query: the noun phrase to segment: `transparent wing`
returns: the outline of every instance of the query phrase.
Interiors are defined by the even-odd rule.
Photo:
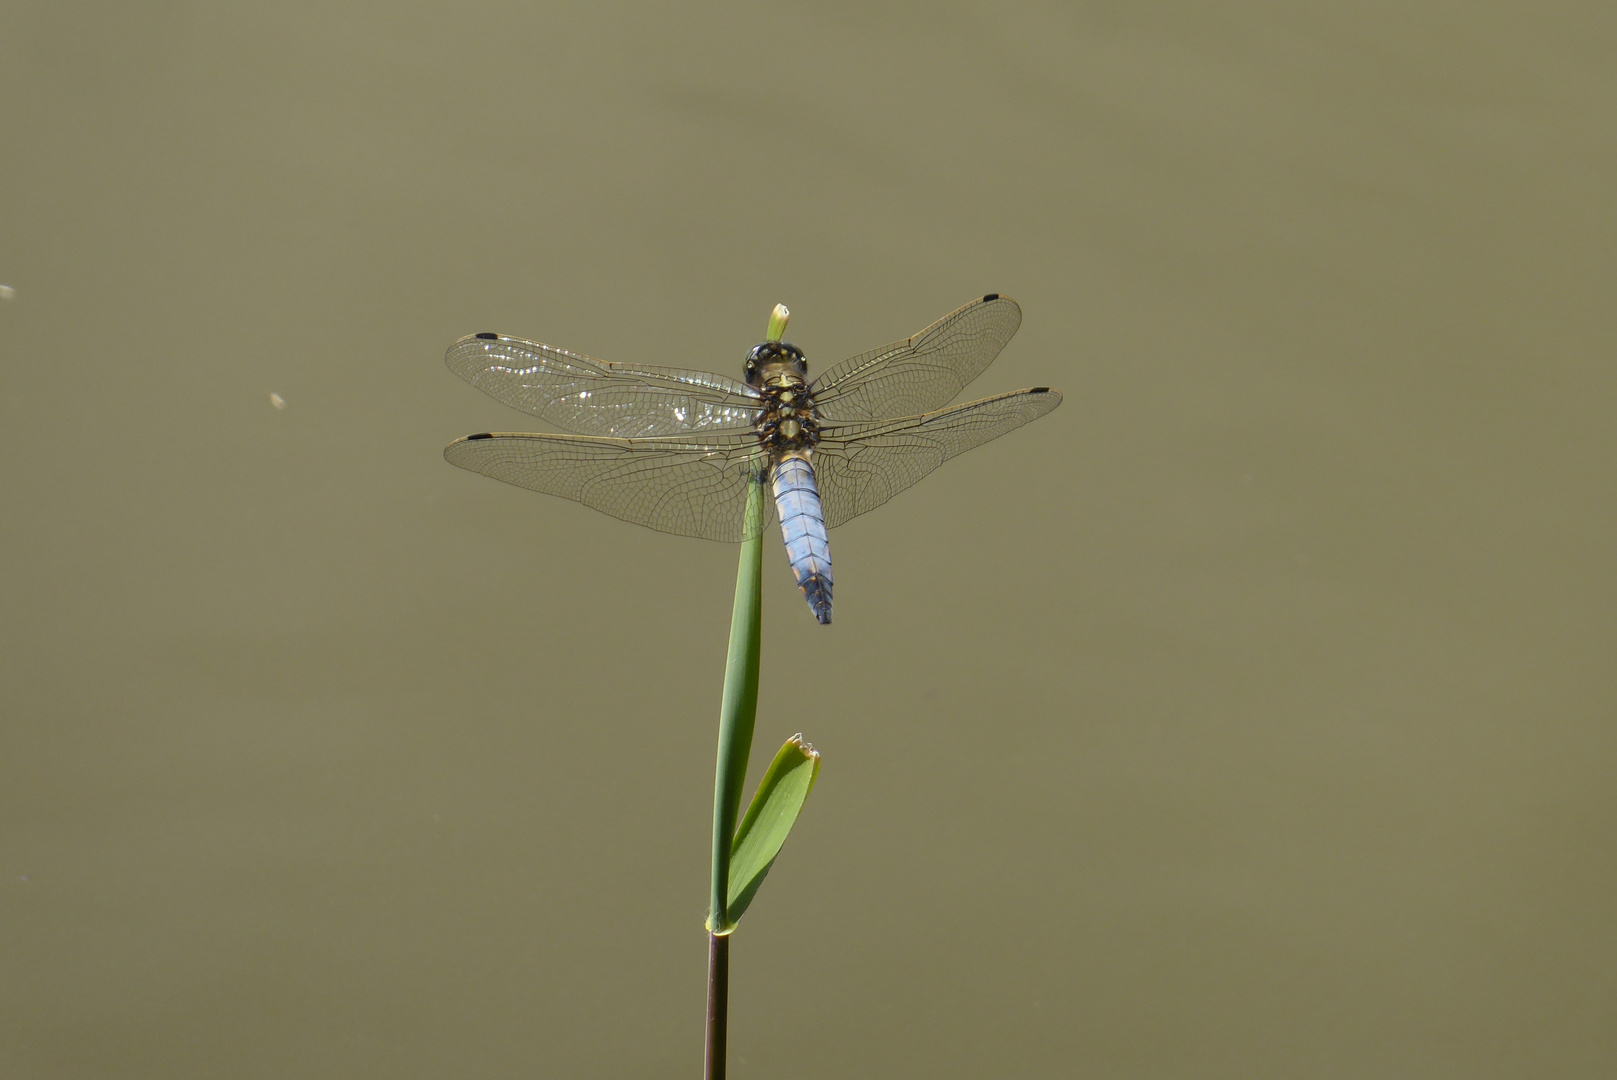
[[[1060,393],[1048,388],[1034,388],[983,399],[936,412],[880,422],[831,425],[825,428],[811,459],[828,529],[881,505],[915,483],[949,458],[996,438],[1052,411],[1062,400]]]
[[[877,420],[936,409],[946,404],[990,364],[1018,329],[1022,316],[1016,301],[991,293],[960,308],[907,339],[849,359],[830,369],[811,385],[816,410],[822,418],[840,421]]]
[[[446,353],[446,363],[453,372],[506,405],[528,412],[565,429],[588,435],[625,438],[653,437],[751,428],[760,409],[759,394],[743,382],[708,372],[606,362],[534,342],[493,334],[468,336],[454,343]]]
[[[770,523],[773,499],[766,499],[763,519],[746,522],[748,480],[770,464],[755,435],[750,434],[635,440],[562,435],[502,433],[473,435],[456,441],[445,448],[445,458],[452,464],[518,486],[575,500],[612,516],[663,532],[732,543],[757,535]]]

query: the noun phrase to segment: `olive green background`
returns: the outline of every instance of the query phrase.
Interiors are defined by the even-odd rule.
[[[1597,3],[83,4],[21,0],[0,7],[0,281],[16,290],[1,306],[0,1073],[7,1077],[693,1077],[700,1071],[710,779],[736,549],[662,535],[450,468],[440,448],[465,432],[536,427],[450,375],[440,356],[458,335],[491,328],[601,356],[735,373],[778,300],[815,368],[913,331],[977,294],[1000,290],[1023,303],[1024,328],[970,396],[1047,383],[1067,394],[1056,414],[947,466],[879,511],[834,532],[838,622],[815,626],[775,542],[765,567],[765,663],[754,771],[796,730],[826,755],[806,814],[734,941],[732,1069],[736,1077],[1607,1077],[1617,1074],[1615,486],[1617,15]]]

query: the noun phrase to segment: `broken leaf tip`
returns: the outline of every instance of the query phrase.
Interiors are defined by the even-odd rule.
[[[793,735],[786,742],[796,747],[807,757],[818,761],[821,755],[815,748],[803,738],[803,734],[800,732]]]

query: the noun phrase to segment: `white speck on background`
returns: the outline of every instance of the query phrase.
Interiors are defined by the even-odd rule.
[[[0,285],[0,301],[13,299],[16,294],[15,288],[8,285]]]
[[[287,403],[278,393],[271,392],[269,396],[270,403],[276,410],[285,410]]]

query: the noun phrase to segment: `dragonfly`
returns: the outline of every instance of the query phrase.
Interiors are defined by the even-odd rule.
[[[540,343],[489,332],[468,335],[449,347],[445,360],[451,371],[494,398],[574,434],[479,433],[456,440],[444,449],[449,463],[520,487],[571,499],[620,519],[667,533],[724,542],[752,540],[778,516],[793,577],[819,624],[831,622],[833,578],[827,531],[880,506],[954,456],[999,437],[1056,409],[1062,394],[1043,385],[945,407],[998,356],[1020,325],[1021,309],[1010,297],[990,293],[966,304],[909,337],[844,360],[810,381],[804,352],[781,338],[789,312],[778,306],[767,340],[748,351],[742,379],[689,369],[607,362]],[[752,485],[769,485],[774,500],[754,501],[748,514]]]

